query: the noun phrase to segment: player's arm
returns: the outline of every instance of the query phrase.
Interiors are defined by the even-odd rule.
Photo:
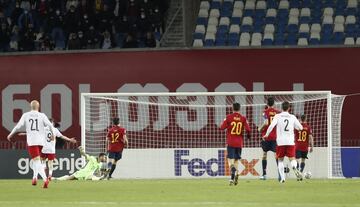
[[[222,130],[224,130],[228,128],[228,123],[226,118],[225,118],[220,128]]]
[[[54,128],[55,132],[55,136],[60,138],[64,140],[75,144],[77,141],[76,142],[76,137],[74,137],[70,138],[64,135],[56,128]]]
[[[126,134],[124,134],[123,137],[123,141],[126,147],[127,145],[128,147],[128,140]]]
[[[309,148],[310,153],[313,152],[314,144],[314,136],[313,138],[311,127],[309,127],[309,140],[310,150]]]
[[[25,120],[24,115],[22,115],[19,121],[15,126],[7,137],[8,141],[11,141],[11,139],[16,132],[23,126],[24,126],[25,122]]]
[[[268,120],[266,120],[268,119],[264,120],[263,124],[257,129],[259,130],[257,131],[262,132],[264,129],[268,124]]]
[[[244,125],[246,133],[246,137],[249,139],[249,137],[250,139],[251,129],[246,119],[245,118]]]
[[[303,127],[299,121],[294,115],[293,117],[294,121],[294,125],[295,129],[299,130],[299,131],[303,130]]]
[[[77,149],[79,149],[81,156],[84,156],[86,160],[89,160],[89,155],[86,154],[81,146]]]
[[[266,132],[266,133],[263,137],[263,138],[267,138],[271,132],[277,124],[278,120],[278,116],[276,115],[275,115],[271,123]]]

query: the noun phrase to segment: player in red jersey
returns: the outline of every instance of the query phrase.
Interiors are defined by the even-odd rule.
[[[297,131],[295,133],[295,139],[296,153],[296,157],[298,165],[298,168],[302,174],[303,170],[304,172],[305,164],[305,160],[308,159],[307,154],[308,156],[308,152],[312,152],[313,150],[314,142],[312,134],[311,126],[307,123],[307,119],[306,115],[302,115],[301,118],[301,123],[303,127],[303,130]]]
[[[226,129],[227,142],[226,140],[227,146],[227,156],[230,169],[231,175],[230,185],[237,185],[238,181],[238,162],[241,158],[241,155],[243,144],[244,131],[246,130],[248,136],[250,133],[250,128],[247,122],[246,117],[240,114],[240,103],[233,103],[233,113],[228,115],[227,116],[221,126],[222,131]]]
[[[259,178],[262,180],[266,180],[267,157],[267,152],[270,151],[276,153],[276,129],[273,129],[270,134],[266,139],[262,139],[261,144],[263,150],[262,163],[263,175]],[[267,100],[267,108],[264,110],[263,115],[264,121],[263,125],[259,128],[259,132],[261,132],[262,137],[264,136],[272,120],[276,114],[280,113],[280,111],[274,108],[274,98],[270,96]]]
[[[116,163],[122,158],[122,152],[124,148],[124,147],[128,145],[128,140],[126,134],[126,130],[119,125],[119,118],[114,118],[113,121],[113,127],[109,129],[107,136],[108,142],[108,159],[109,157],[108,164],[109,173],[108,175],[108,179],[111,179],[114,171],[116,167]]]

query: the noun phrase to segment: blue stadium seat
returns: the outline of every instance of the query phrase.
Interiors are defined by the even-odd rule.
[[[327,34],[331,34],[333,30],[333,24],[324,24],[322,27],[322,33]]]
[[[310,34],[309,33],[301,32],[303,33],[299,33],[299,38],[305,38],[309,39]]]
[[[311,0],[303,0],[301,3],[301,8],[310,8],[311,6]]]
[[[219,30],[216,34],[216,40],[226,40],[227,38],[227,34],[223,33],[220,33]]]
[[[242,25],[240,31],[243,32],[251,32],[252,30],[252,26],[250,25]]]
[[[336,10],[344,10],[346,8],[346,4],[347,0],[346,2],[342,0],[338,0],[340,1],[336,1],[335,11]]]
[[[256,33],[262,33],[263,29],[263,24],[259,23],[255,23],[253,27],[253,32]]]
[[[275,35],[273,44],[276,45],[284,45],[285,39],[284,33],[276,33]]]
[[[324,1],[323,6],[324,8],[329,7],[335,7],[335,3],[334,0],[325,0],[325,3]]]
[[[267,3],[267,7],[268,9],[271,8],[277,9],[278,7],[277,0],[267,0],[266,3]]]
[[[264,39],[262,42],[262,46],[269,46],[273,45],[273,40],[269,39]]]
[[[315,23],[321,24],[321,16],[313,16],[311,19],[311,24],[317,24]]]
[[[339,8],[340,9],[336,9],[334,13],[334,16],[342,15],[343,17],[345,14],[345,9]]]
[[[277,15],[279,18],[286,18],[284,17],[288,18],[289,12],[289,10],[285,9],[279,9]]]
[[[228,37],[228,41],[234,41],[239,40],[240,36],[238,33],[229,33]]]
[[[222,9],[220,12],[220,16],[223,17],[231,17],[232,15],[232,10]]]
[[[299,30],[298,25],[294,24],[291,24],[287,26],[287,32],[290,33],[298,33]]]
[[[347,8],[344,13],[345,16],[354,15],[355,17],[358,13],[356,8]]]
[[[235,24],[240,25],[241,23],[241,18],[239,17],[232,17],[230,21],[232,23],[230,24]]]
[[[243,15],[243,17],[250,16],[251,17],[255,16],[255,10],[249,9],[245,9]]]
[[[198,17],[197,20],[197,25],[207,25],[208,21],[208,19],[204,17]]]
[[[230,33],[228,37],[228,45],[231,46],[239,46],[239,41],[240,37],[239,34],[235,33]]]
[[[321,37],[320,44],[323,45],[330,45],[331,43],[331,35],[322,35]]]
[[[275,24],[276,20],[276,17],[266,17],[265,19],[265,23],[268,24]]]
[[[217,1],[211,1],[210,8],[213,9],[220,9],[221,7],[221,2]]]
[[[200,33],[194,33],[193,35],[193,39],[204,39],[204,34]]]
[[[287,25],[285,24],[277,24],[276,31],[279,33],[285,33],[287,28]]]
[[[315,38],[311,38],[309,41],[309,45],[319,45],[320,44],[320,40]]]
[[[228,33],[229,27],[230,26],[224,25],[220,25],[218,29],[218,33],[224,34]]]
[[[323,5],[322,0],[313,0],[311,3],[310,8],[315,9],[319,9],[323,8]]]
[[[215,46],[226,46],[226,40],[224,39],[216,39],[215,44]]]
[[[288,34],[288,35],[286,39],[286,45],[297,45],[297,35],[295,34]]]
[[[347,37],[356,37],[357,33],[357,29],[356,24],[347,24],[349,25],[345,25],[345,32]]]
[[[300,16],[299,23],[300,24],[309,24],[311,22],[311,18],[307,16],[302,16],[301,18]]]
[[[332,44],[341,45],[339,44],[344,44],[344,41],[345,37],[344,33],[340,32],[335,32],[333,36],[332,43]]]
[[[261,19],[265,17],[266,13],[267,12],[263,9],[259,9],[255,11],[255,18],[257,19]]]
[[[231,10],[233,9],[233,3],[229,1],[224,1],[222,7],[222,9],[226,9]]]
[[[299,8],[300,7],[300,3],[299,0],[290,0],[289,5],[290,8]]]
[[[210,39],[206,39],[208,40],[205,40],[204,46],[206,47],[210,47],[214,46],[214,40]]]

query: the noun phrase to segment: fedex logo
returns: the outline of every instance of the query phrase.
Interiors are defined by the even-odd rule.
[[[174,150],[174,158],[175,176],[183,176],[183,166],[191,176],[199,177],[204,175],[205,173],[209,176],[213,177],[218,176],[226,176],[230,175],[229,168],[226,158],[226,150],[218,150],[216,158],[211,158],[207,160],[202,159],[197,157],[191,158],[190,154],[190,150],[186,150]],[[245,176],[249,174],[249,173],[254,176],[259,176],[259,174],[256,170],[255,167],[259,160],[260,159],[253,159],[249,162],[247,159],[242,159],[239,164],[240,164],[239,168],[241,176]]]

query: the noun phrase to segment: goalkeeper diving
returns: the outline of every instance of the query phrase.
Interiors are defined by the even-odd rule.
[[[67,180],[100,180],[104,177],[94,175],[101,171],[103,166],[106,166],[106,162],[107,158],[105,153],[101,153],[97,156],[99,157],[91,156],[85,153],[82,147],[79,147],[80,153],[81,155],[85,157],[86,161],[86,165],[81,169],[74,173],[70,175],[66,175],[58,178],[53,178],[60,181]]]

